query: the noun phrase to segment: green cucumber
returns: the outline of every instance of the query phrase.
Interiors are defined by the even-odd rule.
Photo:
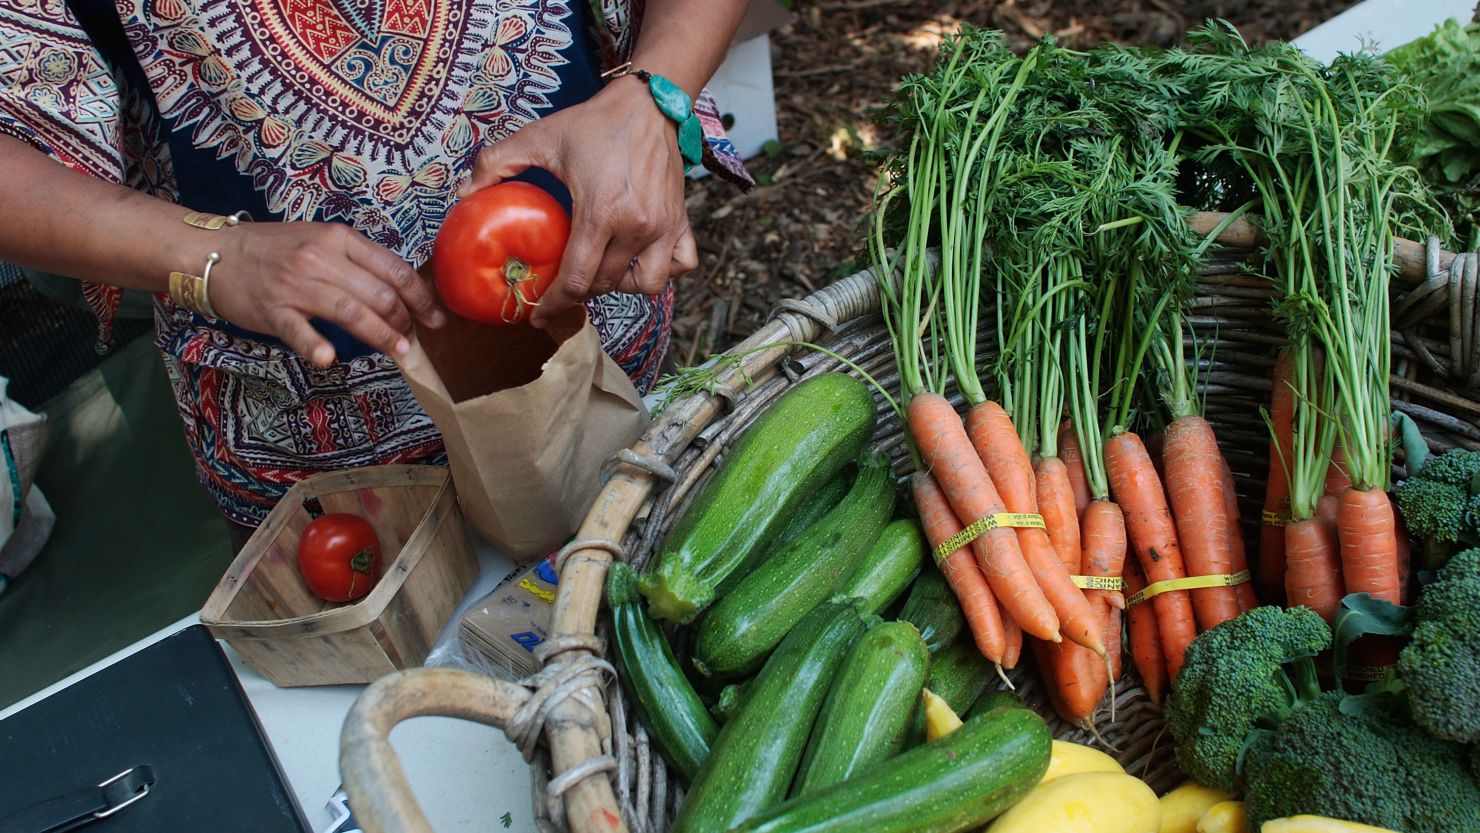
[[[926,555],[926,541],[918,523],[912,520],[897,520],[886,526],[874,545],[837,593],[838,597],[854,597],[863,599],[866,612],[877,614],[887,608],[910,584],[920,572]]]
[[[929,667],[929,654],[917,630],[907,622],[889,622],[874,627],[853,645],[831,686],[801,764],[793,796],[811,794],[836,784],[903,750]]]
[[[627,564],[617,562],[610,565],[607,584],[607,598],[611,613],[611,636],[622,671],[621,676],[631,694],[640,718],[664,755],[685,778],[692,778],[706,757],[719,730],[696,692],[680,669],[671,648],[656,624],[643,609],[636,585],[636,574]]]
[[[946,580],[937,569],[931,568],[922,571],[913,585],[899,614],[899,619],[915,624],[933,655],[950,645],[965,628],[965,620],[958,601]]]
[[[892,514],[895,494],[889,459],[877,454],[865,454],[859,460],[857,476],[847,496],[829,513],[781,551],[766,559],[707,612],[700,624],[694,646],[693,665],[702,673],[718,677],[736,676],[756,669],[802,617],[820,602],[830,597],[872,547]]]
[[[841,474],[831,480],[816,494],[815,499],[807,501],[799,507],[783,531],[772,545],[766,557],[777,552],[793,541],[839,504],[849,491],[850,479],[846,474]]]
[[[651,613],[657,617],[686,624],[709,605],[732,576],[742,576],[786,528],[793,515],[860,453],[876,428],[876,406],[868,385],[844,373],[825,373],[801,382],[776,400],[742,435],[725,461],[700,492],[664,542],[654,567],[641,578],[640,590],[648,600]]]
[[[796,798],[762,812],[734,830],[738,833],[945,833],[975,830],[1007,809],[1036,785],[1048,768],[1051,754],[1051,735],[1043,720],[1029,709],[1001,709],[969,719],[953,733],[905,752],[846,781],[819,792]]]
[[[967,714],[962,716],[965,718],[988,712],[995,708],[1003,707],[1020,708],[1028,708],[1020,697],[1011,691],[1004,689],[999,689],[986,692],[972,705]]]
[[[708,757],[694,778],[670,833],[710,833],[727,830],[784,799],[804,750],[804,746],[836,672],[850,647],[871,625],[854,603],[826,602],[813,609],[781,643],[759,672],[737,714],[721,728]]]

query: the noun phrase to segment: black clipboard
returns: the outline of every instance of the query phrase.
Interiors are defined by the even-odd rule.
[[[79,827],[81,833],[311,833],[259,722],[223,652],[204,626],[192,625],[0,721],[0,820],[40,802],[95,785],[134,767],[149,766],[153,781],[145,795],[112,815]]]

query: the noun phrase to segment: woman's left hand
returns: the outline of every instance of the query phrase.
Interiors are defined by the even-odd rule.
[[[533,167],[543,168],[563,181],[571,193],[573,212],[571,233],[558,275],[530,317],[537,328],[580,302],[614,291],[655,295],[662,292],[668,280],[698,267],[697,251],[684,203],[684,164],[677,145],[677,126],[658,109],[646,85],[633,75],[615,79],[590,100],[529,123],[508,138],[482,149],[460,195],[465,195]]]

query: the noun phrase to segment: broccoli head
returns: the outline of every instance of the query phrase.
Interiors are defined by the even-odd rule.
[[[1480,453],[1463,449],[1453,449],[1441,455],[1427,458],[1422,465],[1397,491],[1397,501],[1409,530],[1428,541],[1443,544],[1459,543],[1480,544]]]
[[[1176,755],[1180,767],[1197,782],[1233,793],[1240,790],[1243,780],[1239,772],[1239,759],[1252,733],[1259,727],[1272,728],[1301,700],[1316,696],[1320,692],[1311,658],[1331,645],[1331,630],[1317,613],[1303,606],[1289,610],[1265,605],[1248,611],[1203,633],[1186,649],[1183,666],[1165,708],[1168,725],[1177,742]]]
[[[1399,655],[1398,676],[1406,685],[1414,721],[1437,737],[1461,743],[1480,743],[1480,547],[1455,554],[1440,571],[1438,579],[1423,588],[1416,610],[1417,622],[1411,642]]]
[[[1480,829],[1480,790],[1467,772],[1463,747],[1431,737],[1412,724],[1356,709],[1354,715],[1343,712],[1344,693],[1335,690],[1299,705],[1274,732],[1264,734],[1251,744],[1246,759],[1247,787],[1245,803],[1250,829],[1258,829],[1268,820],[1306,813],[1416,833],[1477,833]]]

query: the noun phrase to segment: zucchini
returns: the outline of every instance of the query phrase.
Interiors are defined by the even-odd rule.
[[[986,712],[999,707],[1028,708],[1018,695],[1006,689],[999,689],[984,693],[970,708],[966,716],[969,717]]]
[[[1000,814],[1032,789],[1049,766],[1051,734],[1041,718],[1028,709],[1001,709],[969,719],[959,729],[939,739],[907,751],[855,777],[817,793],[795,798],[757,815],[738,828],[736,833],[853,833],[866,830],[872,833],[949,833],[975,829]]]
[[[876,406],[867,384],[844,373],[825,373],[801,382],[776,400],[742,435],[727,459],[700,492],[664,542],[654,566],[641,579],[640,590],[648,600],[651,613],[657,617],[686,624],[711,603],[732,575],[742,576],[782,532],[800,507],[815,498],[818,492],[861,452],[876,426]]]
[[[913,624],[920,632],[932,655],[948,647],[965,628],[965,620],[955,595],[938,569],[929,568],[923,570],[912,586],[898,617]]]
[[[894,505],[893,475],[888,459],[876,453],[861,456],[853,486],[841,503],[789,545],[759,565],[705,614],[695,639],[693,665],[702,673],[718,677],[738,676],[755,669],[805,614],[835,591],[868,552],[887,523]]]
[[[670,833],[714,833],[727,830],[783,799],[795,775],[808,736],[834,676],[849,648],[868,628],[870,623],[854,603],[826,602],[816,607],[796,626],[763,666],[735,717],[722,727],[709,755],[694,778]]]
[[[841,502],[849,490],[851,480],[845,473],[833,478],[816,494],[815,499],[806,502],[798,508],[785,528],[770,548],[766,558],[783,548],[820,520]]]
[[[933,657],[927,687],[947,702],[958,715],[968,714],[973,706],[997,676],[992,664],[982,657],[974,642],[968,637],[957,640],[944,651]]]
[[[993,665],[982,657],[969,632],[956,640],[943,650],[933,655],[929,676],[926,688],[944,700],[955,714],[963,716],[969,715],[974,704],[996,676]],[[915,714],[910,735],[912,746],[926,738],[926,712],[923,702]]]
[[[898,520],[886,526],[875,543],[837,593],[841,597],[854,597],[863,599],[865,612],[877,614],[886,609],[910,584],[920,572],[926,554],[926,542],[918,523],[912,520]]]
[[[906,622],[888,622],[874,627],[853,645],[831,686],[801,764],[792,796],[811,794],[842,781],[902,751],[929,667],[929,653],[915,628]]]
[[[750,685],[755,678],[740,683],[732,683],[724,686],[718,698],[710,710],[711,715],[722,724],[733,718],[749,693]]]
[[[608,569],[607,596],[611,614],[612,639],[622,671],[621,676],[631,695],[640,718],[664,755],[685,778],[692,778],[705,758],[718,733],[718,727],[705,708],[700,698],[680,669],[671,648],[656,624],[644,611],[636,587],[636,573],[627,565],[616,561]]]

